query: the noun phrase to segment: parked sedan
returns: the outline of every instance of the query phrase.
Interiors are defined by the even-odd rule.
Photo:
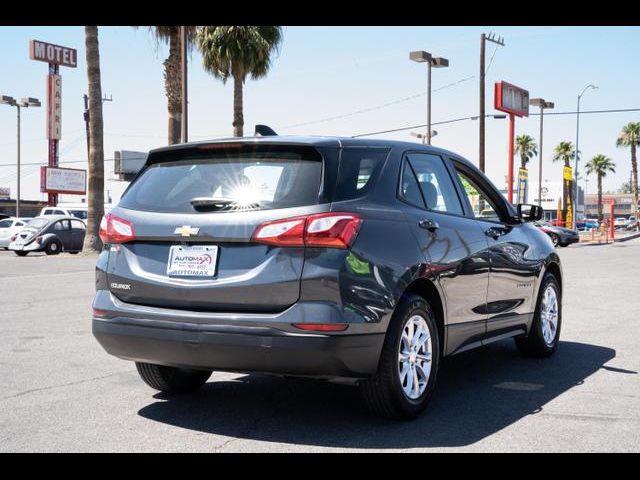
[[[27,222],[25,219],[23,219],[12,217],[0,220],[0,247],[6,250],[11,242],[11,237],[18,233],[25,226]]]
[[[561,227],[555,226],[548,222],[542,221],[538,221],[533,224],[549,236],[554,246],[558,246],[565,247],[573,243],[579,242],[579,235],[577,231]]]
[[[59,216],[47,216],[45,217],[37,217],[32,220],[19,232],[11,237],[9,249],[14,251],[17,256],[25,256],[31,252],[43,251],[48,255],[54,255],[64,252],[77,253],[82,250],[85,233],[85,222],[75,217]]]

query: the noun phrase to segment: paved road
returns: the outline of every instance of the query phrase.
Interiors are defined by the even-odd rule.
[[[106,355],[91,335],[89,318],[95,258],[75,256],[17,258],[8,252],[0,252],[0,451],[285,451],[374,450],[563,451],[636,451],[640,449],[640,301],[639,297],[640,239],[611,246],[574,246],[560,250],[566,277],[562,342],[555,357],[543,361],[520,358],[510,340],[476,351],[462,354],[443,361],[438,391],[427,413],[416,421],[403,424],[370,417],[362,408],[356,388],[304,380],[284,380],[266,376],[217,373],[200,393],[185,397],[170,397],[155,393],[139,381],[133,364]]]

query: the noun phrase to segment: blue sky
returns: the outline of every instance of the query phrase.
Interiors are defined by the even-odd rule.
[[[433,71],[432,122],[478,114],[479,33],[493,31],[504,37],[506,46],[498,48],[487,74],[487,113],[493,113],[493,82],[505,80],[528,89],[531,95],[555,102],[556,111],[575,111],[577,94],[590,82],[600,87],[584,94],[581,110],[640,108],[638,45],[640,41],[639,27],[485,27],[285,27],[283,47],[268,77],[245,85],[245,134],[252,134],[255,123],[265,123],[287,134],[350,135],[426,123],[426,100],[423,95],[394,105],[329,121],[316,121],[374,107],[425,92],[425,68],[407,59],[410,50],[425,50],[450,59],[450,68]],[[162,64],[168,48],[157,46],[145,28],[138,30],[128,27],[99,27],[103,93],[113,96],[113,102],[104,104],[105,158],[113,158],[114,150],[146,150],[165,144],[167,126]],[[63,137],[60,150],[61,166],[84,168],[87,164],[71,163],[86,159],[82,95],[87,91],[83,27],[0,27],[0,93],[16,97],[31,96],[45,100],[46,64],[28,59],[28,39],[37,39],[78,49],[78,69],[63,68]],[[191,141],[230,135],[232,116],[232,83],[224,85],[204,72],[197,51],[191,57],[189,84]],[[618,173],[604,180],[605,189],[614,189],[629,178],[629,151],[614,147],[619,129],[629,121],[640,121],[640,112],[581,116],[580,149],[586,159],[601,153],[614,158]],[[22,163],[45,162],[47,152],[44,108],[22,111]],[[438,132],[432,143],[459,153],[477,163],[478,122],[466,121],[435,127]],[[561,140],[575,141],[576,115],[545,116],[543,179],[561,179],[561,165],[551,163],[551,148]],[[0,184],[15,192],[15,109],[0,105]],[[503,184],[507,163],[507,121],[487,119],[487,172],[496,184]],[[23,166],[22,197],[40,200],[38,166]],[[538,117],[516,120],[516,134],[526,133],[538,139]],[[414,141],[407,131],[378,136]],[[124,186],[110,181],[108,187],[116,197]],[[530,165],[530,179],[537,180],[537,158]],[[487,63],[494,52],[494,45],[487,43]],[[107,162],[106,177],[112,177],[112,164]],[[588,191],[593,191],[596,182],[590,182]]]

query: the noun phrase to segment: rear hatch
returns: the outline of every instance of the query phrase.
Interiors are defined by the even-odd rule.
[[[107,274],[111,293],[125,302],[176,309],[237,312],[275,312],[283,310],[298,301],[305,247],[280,247],[252,242],[251,238],[259,224],[279,219],[329,211],[330,185],[335,185],[337,149],[290,145],[236,143],[232,145],[214,144],[164,150],[150,155],[145,167],[124,194],[118,206],[110,212],[111,218],[123,220],[125,234],[132,234],[132,239],[109,247]]]

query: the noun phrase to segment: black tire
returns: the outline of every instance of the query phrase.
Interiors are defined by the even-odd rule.
[[[28,255],[29,252],[27,251],[14,251],[15,255],[20,256],[18,257],[23,257],[27,255]]]
[[[556,247],[559,245],[559,239],[558,235],[554,234],[555,233],[550,233],[549,236],[555,248]]]
[[[55,240],[51,240],[46,246],[45,249],[45,253],[48,255],[56,255],[62,252],[62,245],[59,241]]]
[[[425,409],[432,396],[435,387],[440,357],[440,341],[435,317],[431,308],[422,297],[415,295],[406,295],[397,306],[388,328],[377,371],[372,377],[361,382],[360,389],[366,405],[371,412],[382,417],[398,420],[405,420],[415,418]],[[425,320],[428,327],[432,342],[431,369],[424,392],[417,399],[410,399],[404,392],[400,377],[398,358],[401,336],[406,323],[415,315],[420,315]]]
[[[151,387],[157,390],[168,393],[186,393],[195,391],[205,384],[211,375],[212,371],[202,370],[186,369],[136,362],[137,371],[144,382]]]
[[[534,317],[528,337],[515,339],[516,345],[521,354],[528,357],[541,358],[550,356],[556,351],[558,346],[562,323],[562,303],[560,287],[555,277],[552,273],[547,272],[543,278],[539,291]],[[543,299],[545,292],[550,287],[554,289],[557,297],[557,327],[554,333],[553,339],[550,343],[545,341],[543,333],[543,323],[541,314]]]

